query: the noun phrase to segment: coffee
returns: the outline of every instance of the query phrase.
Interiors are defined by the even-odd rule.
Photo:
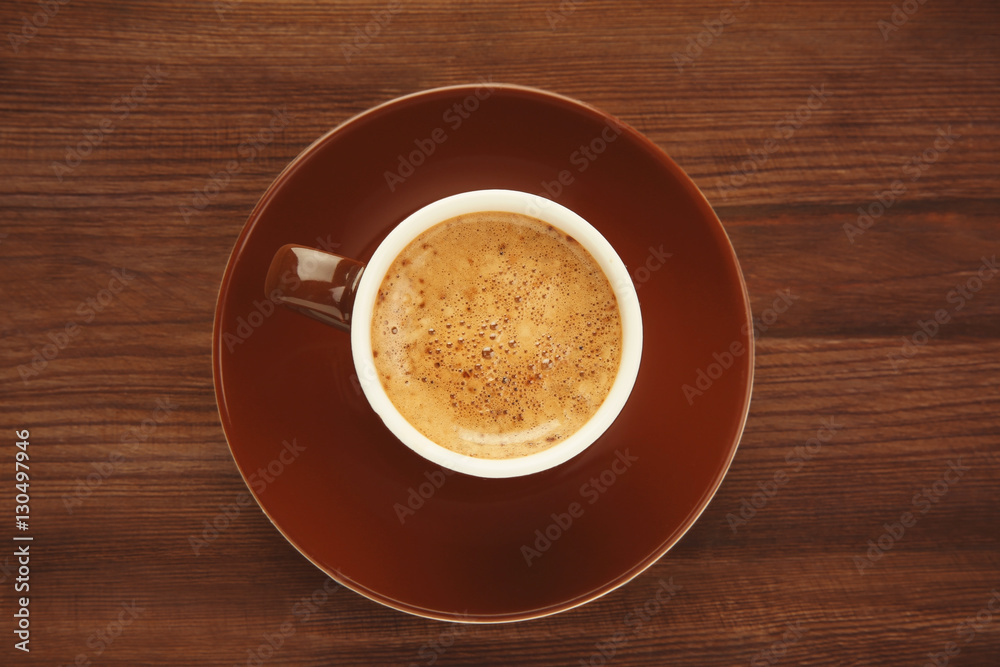
[[[381,283],[373,311],[371,337],[376,371],[389,399],[409,423],[438,445],[462,454],[487,459],[508,459],[536,453],[567,439],[591,418],[608,395],[620,366],[622,343],[621,317],[612,287],[597,262],[575,239],[546,223],[514,212],[485,212],[458,216],[440,223],[420,234],[396,257]]]

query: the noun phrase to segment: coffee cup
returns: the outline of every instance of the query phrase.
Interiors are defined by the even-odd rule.
[[[583,218],[562,205],[539,196],[513,190],[480,190],[444,197],[416,211],[391,230],[366,263],[304,246],[285,245],[276,252],[264,285],[269,299],[349,333],[355,372],[366,400],[397,439],[416,453],[447,469],[484,478],[507,478],[537,473],[564,463],[584,451],[610,427],[626,403],[638,373],[642,349],[642,320],[636,291],[626,267],[609,242]]]

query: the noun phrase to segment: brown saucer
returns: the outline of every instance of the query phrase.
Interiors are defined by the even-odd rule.
[[[475,622],[515,621],[560,612],[605,594],[643,571],[679,540],[709,503],[735,454],[749,407],[753,362],[749,301],[734,252],[719,220],[691,180],[654,143],[600,111],[564,97],[524,87],[471,85],[431,90],[388,102],[346,122],[310,146],[287,167],[256,206],[230,257],[218,300],[213,349],[217,401],[232,454],[261,507],[281,533],[312,562],[349,588],[390,607],[427,617]],[[552,470],[522,478],[488,479],[445,473],[394,439],[366,403],[355,381],[348,334],[269,303],[263,293],[264,277],[276,249],[287,243],[324,247],[364,262],[388,231],[416,209],[452,193],[501,187],[543,194],[579,213],[608,238],[632,273],[642,309],[645,336],[642,363],[632,395],[614,425],[584,453]]]

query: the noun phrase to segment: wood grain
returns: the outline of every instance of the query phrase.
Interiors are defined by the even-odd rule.
[[[1000,589],[1000,381],[1000,275],[960,302],[950,295],[999,251],[1000,7],[991,2],[926,2],[884,39],[878,21],[892,21],[893,3],[615,2],[608,0],[414,3],[217,1],[212,3],[69,1],[48,17],[29,41],[16,38],[41,5],[17,0],[0,9],[0,272],[3,458],[13,461],[15,429],[31,429],[32,477],[31,655],[14,650],[9,619],[1,664],[156,665],[282,665],[547,665],[922,664],[957,641],[956,665],[996,665],[1000,651],[1000,612],[964,628]],[[653,139],[696,180],[718,212],[740,257],[760,331],[753,402],[743,441],[726,481],[695,527],[652,569],[606,598],[548,619],[502,626],[453,626],[399,614],[343,589],[325,592],[323,575],[289,546],[256,507],[246,508],[216,540],[195,554],[188,539],[245,488],[226,446],[213,397],[210,357],[214,302],[227,258],[251,207],[284,165],[317,137],[354,114],[400,94],[482,78],[548,88],[609,110]],[[194,193],[268,122],[277,107],[292,120],[197,214],[184,215]],[[882,557],[859,570],[858,558],[955,463],[966,469]],[[637,631],[628,614],[651,599],[661,579],[674,582],[677,594]],[[780,471],[788,478],[750,520],[735,526],[729,517]],[[860,236],[845,231],[898,179],[905,188]],[[36,376],[18,371],[72,322],[79,329]],[[686,64],[676,58],[726,9],[733,18]],[[0,555],[0,608],[14,613],[12,556]],[[389,16],[371,42],[345,56],[375,11]],[[903,349],[942,308],[949,318],[926,343]],[[130,278],[99,312],[90,305],[123,269]],[[788,311],[771,319],[767,310],[783,289],[796,297]],[[124,613],[131,620],[112,641],[100,635]],[[810,444],[826,420],[836,425],[826,442]],[[296,602],[327,597],[304,619]],[[618,632],[628,634],[609,658],[599,656]],[[931,151],[941,130],[954,137],[945,150]],[[6,482],[2,507],[14,511],[14,493]]]

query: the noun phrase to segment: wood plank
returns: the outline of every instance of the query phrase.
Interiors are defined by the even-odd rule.
[[[538,665],[922,664],[955,641],[954,665],[994,665],[1000,652],[999,616],[986,605],[1000,586],[1000,383],[1000,281],[988,269],[999,249],[1000,7],[995,2],[924,3],[884,39],[878,21],[891,21],[894,3],[614,2],[610,0],[405,3],[358,53],[344,48],[390,3],[347,0],[318,4],[240,0],[194,3],[100,0],[61,4],[29,41],[18,41],[23,19],[42,11],[38,2],[7,3],[0,71],[0,418],[6,433],[30,427],[33,457],[32,654],[5,647],[0,663],[163,665]],[[675,548],[640,577],[597,601],[547,619],[505,625],[455,626],[404,615],[336,586],[290,546],[256,506],[246,507],[216,539],[196,553],[189,539],[246,488],[225,443],[211,383],[211,335],[216,295],[231,248],[258,198],[284,166],[317,137],[355,114],[400,94],[483,78],[548,88],[606,109],[646,134],[688,172],[715,207],[740,260],[759,327],[753,401],[742,442],[727,478],[701,518]],[[250,136],[266,127],[277,106],[292,119],[196,216],[180,211]],[[80,329],[54,359],[25,381],[20,370],[73,321]],[[0,553],[0,610],[14,613],[14,555]],[[651,600],[661,580],[674,582],[677,594],[636,628],[634,612]],[[732,19],[690,61],[680,56],[727,9]],[[90,304],[120,270],[133,277],[99,312]],[[916,519],[897,539],[883,536],[909,510]],[[124,612],[131,620],[112,641],[102,636]],[[85,153],[74,168],[56,168],[78,144]],[[305,618],[296,602],[329,596]],[[785,312],[769,311],[781,292],[793,300]],[[759,504],[750,518],[737,519],[745,501]],[[120,106],[136,90],[134,109]]]

